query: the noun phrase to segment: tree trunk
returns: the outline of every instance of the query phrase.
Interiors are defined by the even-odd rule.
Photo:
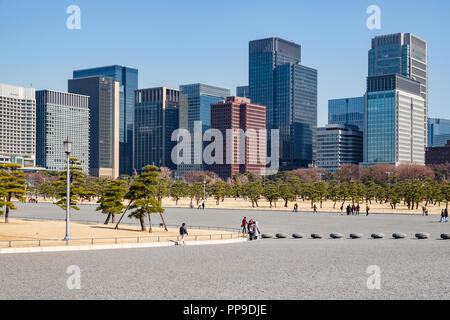
[[[6,206],[5,215],[5,223],[8,223],[9,221],[9,206]]]
[[[149,233],[152,233],[152,228],[151,217],[151,213],[148,213],[149,227]]]
[[[285,200],[285,205],[283,206],[287,208],[288,206],[288,200]]]
[[[110,216],[111,218],[111,213],[108,213],[107,217],[104,223],[105,225],[109,224]]]
[[[115,214],[112,214],[111,219],[113,221],[111,221],[114,225],[115,221]]]
[[[167,227],[164,219],[162,213],[160,213],[160,216],[164,226],[166,232],[168,232],[168,228]]]
[[[143,214],[140,214],[139,219],[141,227],[141,231],[146,231],[146,228]]]

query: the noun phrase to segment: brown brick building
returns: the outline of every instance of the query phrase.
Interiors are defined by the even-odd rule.
[[[211,129],[217,129],[222,132],[223,140],[223,164],[215,163],[211,165],[211,171],[217,173],[220,177],[226,181],[232,178],[235,173],[242,173],[251,172],[257,175],[261,175],[264,171],[266,160],[266,146],[267,140],[266,131],[266,107],[260,105],[252,104],[250,99],[239,97],[228,97],[225,102],[220,102],[215,104],[211,104]]]

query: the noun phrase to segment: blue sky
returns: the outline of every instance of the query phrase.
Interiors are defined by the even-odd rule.
[[[31,84],[38,89],[67,90],[67,79],[71,77],[73,69],[115,64],[134,66],[139,69],[139,88],[166,86],[178,88],[180,84],[199,82],[230,88],[234,92],[236,85],[245,85],[248,81],[248,42],[255,39],[276,36],[302,44],[302,64],[319,70],[319,126],[327,122],[327,99],[362,95],[365,90],[365,78],[367,74],[367,55],[371,38],[377,35],[400,32],[412,32],[429,42],[429,116],[450,118],[450,35],[450,2],[446,0],[425,1],[413,0],[408,1],[354,0],[328,1],[279,0],[275,1],[257,0],[129,0],[125,1],[107,0],[38,0],[0,0],[0,82],[27,86]],[[66,29],[67,7],[74,4],[81,8],[81,30]],[[368,5],[378,5],[381,9],[381,30],[369,30],[366,26]]]

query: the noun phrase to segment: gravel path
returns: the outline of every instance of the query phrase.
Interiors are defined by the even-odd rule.
[[[306,213],[295,214],[276,212],[243,212],[231,210],[216,210],[168,209],[165,216],[169,224],[187,223],[213,226],[238,227],[243,215],[258,220],[264,232],[304,233],[307,239],[274,239],[230,245],[195,246],[141,249],[77,252],[0,255],[0,299],[243,299],[450,299],[450,241],[437,240],[440,233],[450,232],[450,225],[438,224],[437,217],[376,215],[353,217]],[[13,213],[13,217],[39,216],[43,218],[64,218],[64,212],[50,205],[38,205],[20,204],[18,211]],[[66,271],[72,264],[81,268],[81,290],[69,290],[65,284],[69,276]],[[373,264],[381,269],[381,289],[369,290],[366,283],[369,276],[366,269]],[[73,219],[99,221],[104,219],[103,215],[95,212],[93,206],[83,206],[81,211],[73,214]],[[427,232],[432,235],[430,240],[416,240],[412,238],[416,232]],[[390,235],[394,232],[405,232],[409,238],[402,240],[393,240]],[[387,235],[386,239],[376,240],[367,239],[373,232],[381,232]],[[308,239],[311,232],[323,233],[326,239],[316,240]],[[347,240],[349,232],[363,233],[363,239]],[[328,236],[332,231],[344,234],[344,239],[332,240]]]

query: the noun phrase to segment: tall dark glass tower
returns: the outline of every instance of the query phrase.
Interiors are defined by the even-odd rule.
[[[119,82],[120,98],[119,107],[120,111],[119,128],[119,142],[120,146],[119,157],[119,174],[133,174],[133,143],[134,91],[138,89],[138,70],[134,68],[117,65],[112,66],[106,66],[73,71],[73,78],[79,78],[95,76],[105,76],[113,78],[115,81]]]
[[[249,96],[253,103],[266,106],[266,122],[268,130],[275,129],[280,129],[280,170],[288,170],[307,166],[313,163],[315,152],[315,137],[317,126],[317,70],[301,65],[301,49],[300,45],[278,38],[269,38],[249,42]],[[268,132],[268,152],[271,152],[270,132]]]

